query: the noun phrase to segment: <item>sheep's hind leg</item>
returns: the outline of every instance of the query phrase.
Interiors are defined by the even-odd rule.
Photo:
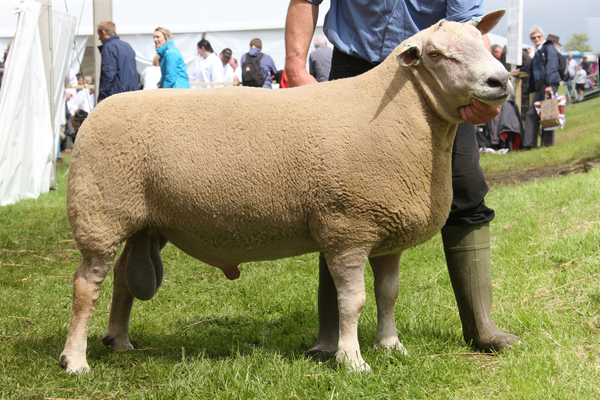
[[[386,350],[397,351],[405,355],[407,351],[399,340],[395,323],[394,308],[399,292],[399,264],[401,253],[378,257],[374,257],[369,259],[374,275],[374,283],[378,317],[377,335],[378,339],[374,346],[377,349],[382,348]]]
[[[354,249],[354,250],[334,254],[325,252],[325,256],[338,293],[339,327],[339,338],[336,356],[337,361],[356,371],[370,371],[370,366],[362,359],[358,340],[357,331],[359,318],[366,299],[364,279],[364,270],[367,259],[367,251]]]
[[[134,300],[134,296],[130,293],[125,280],[125,272],[131,245],[126,244],[114,267],[114,276],[112,301],[110,310],[108,326],[102,340],[105,345],[110,346],[115,350],[130,350],[134,347],[129,343],[128,335],[131,313]]]
[[[326,261],[322,252],[319,256],[319,276],[318,299],[319,329],[318,337],[316,342],[306,353],[307,356],[311,357],[323,362],[332,357],[336,354],[339,330],[339,318],[337,296],[337,291]]]
[[[98,298],[101,285],[105,278],[112,264],[113,258],[104,260],[94,255],[88,253],[82,252],[83,259],[74,276],[73,291],[73,303],[70,326],[64,350],[60,356],[60,361],[69,373],[84,373],[89,371],[89,366],[86,359],[87,337],[90,319],[94,308],[95,303]]]
[[[155,230],[146,229],[128,239],[123,251],[115,264],[113,294],[108,326],[102,340],[105,345],[110,346],[115,350],[129,350],[134,348],[129,341],[128,336],[131,314],[134,298],[145,300],[152,298],[163,281],[164,269],[160,255],[160,251],[166,243],[166,239]]]

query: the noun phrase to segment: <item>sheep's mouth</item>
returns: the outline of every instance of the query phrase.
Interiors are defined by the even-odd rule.
[[[490,106],[498,106],[503,104],[507,101],[510,96],[511,92],[504,92],[506,93],[498,94],[491,94],[484,96],[474,96],[474,99],[475,98],[481,102]]]

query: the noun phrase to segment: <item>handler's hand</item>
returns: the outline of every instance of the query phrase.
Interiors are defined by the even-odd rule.
[[[286,65],[286,73],[288,81],[288,84],[290,88],[294,87],[307,85],[317,83],[316,79],[311,75],[308,72],[306,68],[291,68]]]
[[[458,108],[462,119],[466,122],[471,123],[475,125],[480,125],[490,121],[496,117],[500,112],[502,106],[490,106],[483,103],[479,101],[474,99],[472,104]]]

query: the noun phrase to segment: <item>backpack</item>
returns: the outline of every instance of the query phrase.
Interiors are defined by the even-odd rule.
[[[256,57],[251,57],[247,52],[246,58],[242,66],[242,80],[243,86],[258,87],[262,87],[265,81],[265,78],[262,72],[260,64],[260,60],[264,54],[260,53]]]
[[[567,59],[562,54],[557,51],[558,57],[558,69],[559,75],[560,77],[563,82],[567,82],[569,80],[569,76]],[[547,61],[547,48],[545,44],[544,46],[544,54]],[[551,43],[548,45],[552,45]]]

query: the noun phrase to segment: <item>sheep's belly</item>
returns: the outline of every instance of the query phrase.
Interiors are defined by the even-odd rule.
[[[207,264],[220,268],[229,279],[235,279],[239,277],[238,265],[243,262],[272,260],[295,256],[308,253],[321,251],[318,245],[308,231],[295,237],[290,237],[251,248],[243,248],[227,247],[219,248],[208,246],[200,237],[181,230],[166,228],[159,228],[160,233],[177,247],[189,255]]]

